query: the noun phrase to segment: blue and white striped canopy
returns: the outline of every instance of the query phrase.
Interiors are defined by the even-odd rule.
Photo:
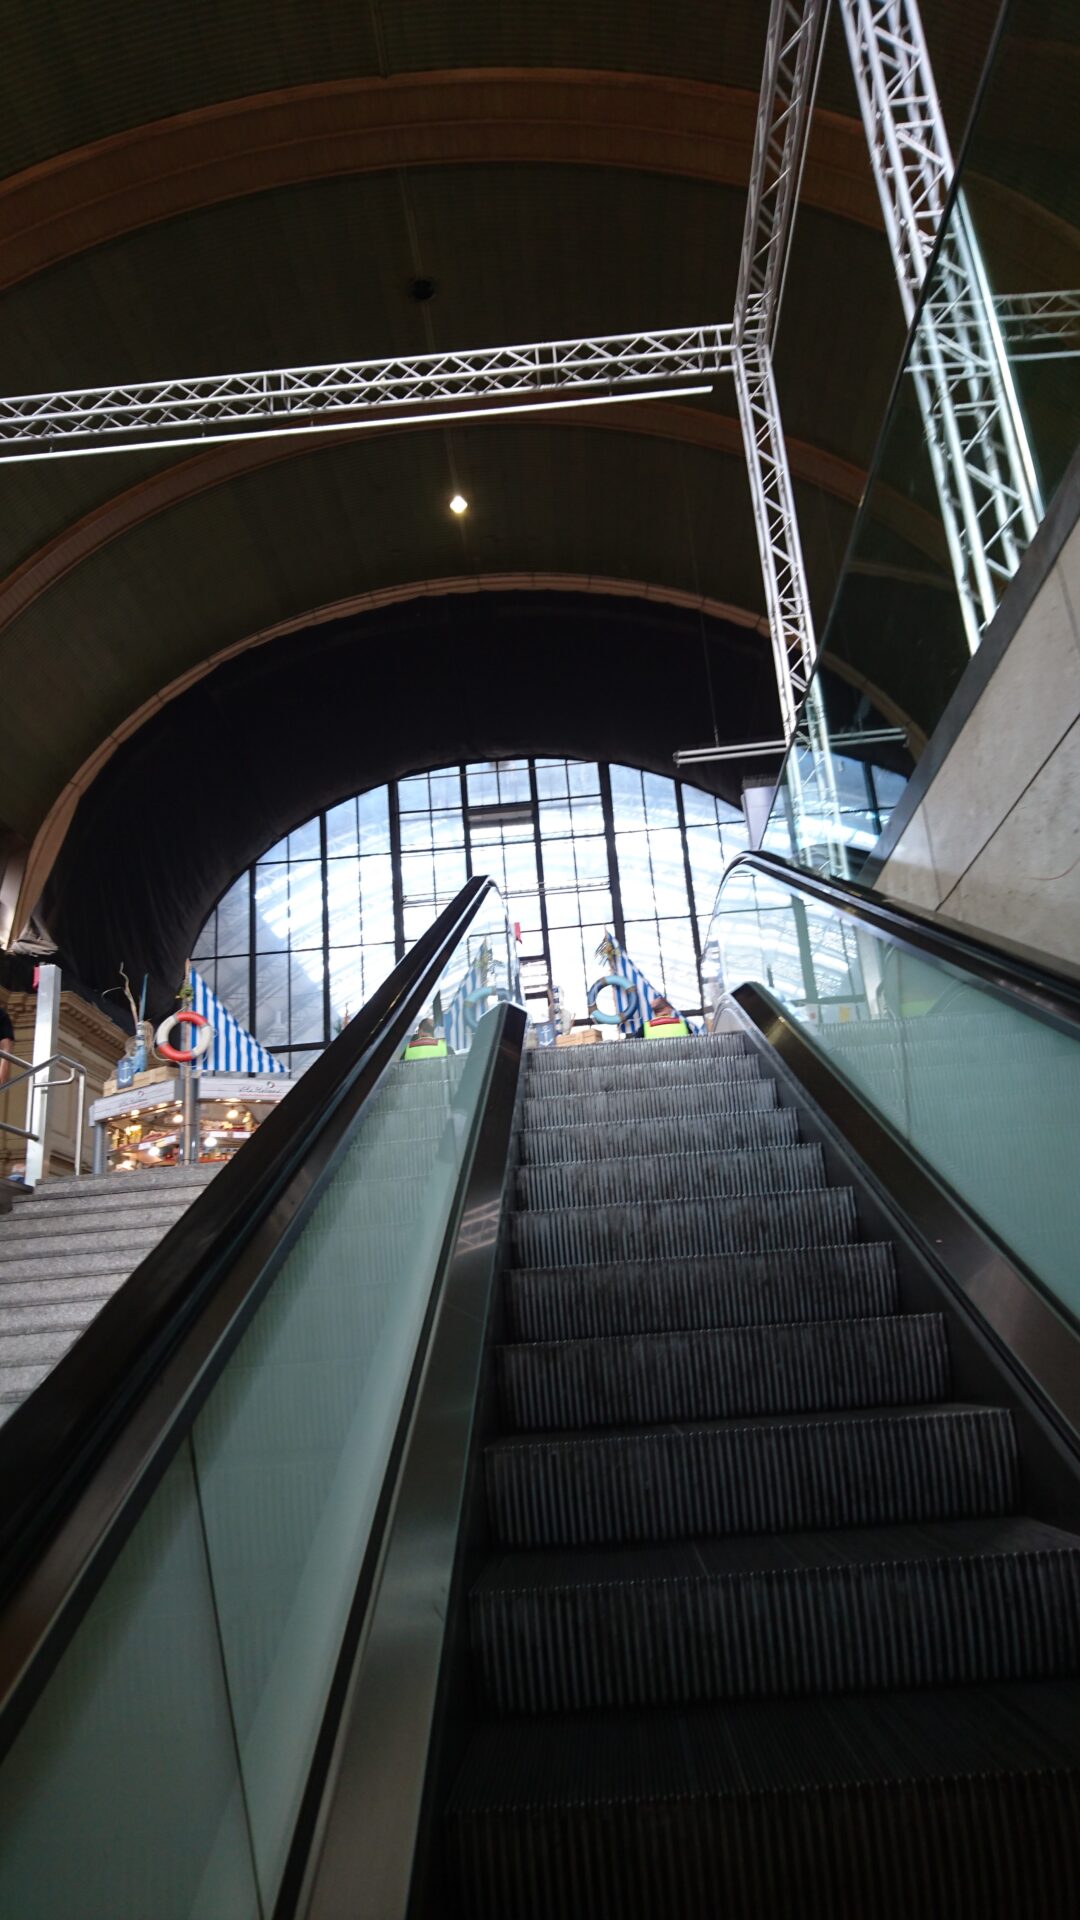
[[[214,1028],[214,1043],[201,1060],[201,1070],[212,1072],[238,1072],[257,1076],[289,1073],[288,1069],[274,1056],[262,1047],[247,1030],[238,1023],[225,1006],[209,988],[199,973],[193,967],[189,976],[193,993],[192,1010],[204,1016]]]
[[[630,1015],[621,1024],[623,1033],[640,1035],[651,1014],[652,1003],[659,993],[628,954],[610,934],[605,933],[605,943],[610,943],[609,951],[611,958],[604,971],[624,977],[633,983],[634,992],[627,992],[624,988],[611,987],[603,990],[614,995],[616,1012],[621,1016]],[[588,988],[588,1006],[592,1009],[600,992],[603,975]],[[688,1028],[693,1031],[692,1023],[687,1022]]]

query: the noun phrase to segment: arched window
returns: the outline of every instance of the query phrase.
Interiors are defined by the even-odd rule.
[[[585,1018],[587,985],[599,970],[595,951],[606,929],[614,931],[646,974],[689,1014],[702,1007],[701,949],[722,868],[748,841],[741,811],[685,783],[622,765],[539,757],[442,767],[366,791],[318,814],[266,851],[222,896],[197,939],[193,960],[218,995],[260,1041],[298,1068],[336,1032],[473,872],[495,878],[521,933],[522,973],[530,1009],[542,1018],[550,982],[560,987],[574,1017]]]

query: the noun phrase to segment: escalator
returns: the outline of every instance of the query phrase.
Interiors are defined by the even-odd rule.
[[[727,876],[711,942],[726,994],[721,1030],[695,1037],[524,1053],[513,940],[494,889],[474,880],[234,1163],[224,1170],[0,1433],[5,1494],[0,1625],[0,1913],[70,1920],[286,1920],[286,1915],[531,1920],[623,1917],[1074,1914],[1080,1902],[1080,1333],[1071,1250],[1080,1090],[1080,993],[1073,982],[860,893],[750,855]]]

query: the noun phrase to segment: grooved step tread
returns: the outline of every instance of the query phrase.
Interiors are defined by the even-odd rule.
[[[518,1206],[531,1210],[550,1210],[583,1205],[601,1205],[622,1202],[642,1204],[652,1200],[683,1200],[741,1194],[803,1191],[824,1188],[826,1180],[823,1152],[818,1144],[794,1144],[733,1151],[668,1153],[549,1166],[526,1165],[517,1171],[515,1189]]]
[[[8,1250],[27,1250],[40,1240],[77,1242],[89,1237],[108,1239],[115,1234],[141,1232],[159,1237],[187,1211],[187,1203],[170,1200],[169,1204],[159,1204],[150,1210],[136,1205],[105,1209],[85,1208],[73,1209],[46,1208],[39,1212],[32,1206],[12,1214],[0,1228],[0,1260]]]
[[[748,1043],[741,1033],[695,1033],[690,1035],[663,1037],[646,1041],[630,1040],[602,1043],[609,1054],[617,1054],[618,1062],[705,1057],[748,1053]],[[529,1076],[577,1072],[596,1058],[597,1048],[594,1042],[591,1047],[583,1046],[532,1050],[526,1056]]]
[[[497,1349],[499,1389],[507,1416],[516,1426],[532,1428],[573,1427],[580,1429],[629,1423],[922,1403],[942,1398],[947,1388],[948,1358],[943,1315],[927,1313],[869,1319],[602,1337],[597,1339],[511,1345]]]
[[[533,1096],[527,1082],[522,1114],[526,1128],[541,1131],[573,1124],[616,1126],[627,1120],[722,1115],[780,1111],[776,1081],[767,1078],[726,1081],[711,1079],[691,1084],[630,1086],[620,1090],[568,1093],[560,1099]]]
[[[544,1720],[483,1728],[467,1752],[448,1815],[470,1916],[481,1920],[649,1920],[663,1914],[683,1920],[756,1920],[796,1914],[818,1920],[907,1920],[914,1914],[975,1920],[1031,1913],[1066,1920],[1080,1888],[1080,1685],[1061,1682],[789,1701],[727,1702],[724,1706]]]
[[[687,1060],[609,1060],[603,1055],[590,1055],[573,1078],[573,1089],[578,1098],[594,1091],[609,1092],[625,1089],[677,1086],[684,1089],[704,1085],[753,1083],[762,1077],[761,1063],[756,1055],[739,1053],[710,1057],[706,1055]],[[567,1098],[571,1090],[563,1086],[561,1075],[528,1075],[527,1095],[530,1100],[559,1102]]]
[[[725,1195],[691,1200],[669,1200],[514,1211],[509,1217],[514,1264],[519,1267],[586,1264],[598,1259],[609,1265],[613,1259],[676,1258],[848,1242],[856,1238],[858,1223],[854,1192],[851,1188],[831,1187],[794,1192]]]
[[[1012,1517],[924,1525],[743,1537],[661,1547],[515,1554],[490,1562],[470,1597],[474,1648],[495,1706],[502,1712],[558,1712],[752,1696],[964,1684],[1075,1674],[1080,1666],[1080,1537],[1032,1519]]]
[[[524,1165],[553,1166],[576,1162],[634,1159],[656,1152],[727,1152],[798,1143],[799,1121],[794,1110],[779,1107],[758,1112],[714,1113],[703,1116],[678,1114],[663,1119],[625,1120],[617,1129],[579,1121],[559,1127],[526,1128],[520,1136]]]
[[[497,1438],[484,1449],[484,1467],[493,1537],[513,1548],[687,1539],[710,1535],[894,1524],[1006,1513],[1015,1506],[1018,1480],[1015,1430],[1007,1409],[940,1403],[921,1409],[877,1409],[695,1422],[592,1433],[529,1433]]]
[[[839,1246],[789,1249],[781,1253],[741,1253],[675,1261],[647,1260],[588,1266],[511,1269],[506,1280],[513,1333],[520,1341],[556,1340],[644,1332],[875,1316],[895,1311],[898,1291],[892,1243],[848,1242]]]

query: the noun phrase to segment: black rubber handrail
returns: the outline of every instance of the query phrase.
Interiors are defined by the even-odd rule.
[[[105,1454],[164,1373],[180,1343],[214,1314],[215,1302],[239,1260],[346,1100],[352,1121],[430,1000],[444,968],[494,883],[480,875],[470,880],[231,1162],[227,1163],[98,1314],[61,1361],[0,1430],[0,1602],[9,1601],[41,1557],[61,1536],[65,1519]],[[221,1371],[235,1342],[220,1342],[203,1376],[203,1386]],[[295,1229],[314,1196],[310,1190],[281,1226]],[[157,1425],[168,1425],[169,1408],[154,1407]],[[257,1273],[245,1277],[247,1292],[258,1287]]]
[[[970,975],[1003,999],[1020,1002],[1039,1019],[1074,1033],[1080,1032],[1080,974],[1071,975],[1060,961],[1046,966],[1036,955],[1027,956],[959,926],[957,922],[928,915],[854,882],[809,871],[767,851],[738,854],[725,871],[720,893],[735,870],[745,867],[779,883],[798,896],[814,899],[884,934],[907,949]]]

